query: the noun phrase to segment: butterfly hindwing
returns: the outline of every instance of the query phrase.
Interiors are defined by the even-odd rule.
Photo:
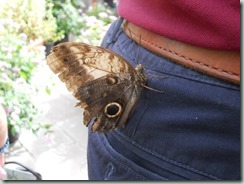
[[[140,82],[145,83],[144,78],[139,80],[137,77],[137,71],[120,56],[105,48],[93,46],[82,43],[70,42],[66,42],[58,45],[53,48],[51,53],[47,58],[47,63],[52,71],[59,76],[60,80],[65,83],[68,90],[72,92],[74,97],[78,100],[77,106],[81,106],[84,110],[84,114],[83,123],[87,126],[94,117],[94,122],[92,126],[92,131],[103,132],[108,132],[118,127],[123,126],[134,108],[136,102],[140,95],[141,89]]]

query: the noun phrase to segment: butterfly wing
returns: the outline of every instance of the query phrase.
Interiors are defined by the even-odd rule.
[[[120,56],[105,48],[92,46],[84,43],[72,42],[66,42],[58,45],[53,48],[51,53],[47,58],[47,63],[52,71],[59,76],[60,80],[64,82],[68,90],[72,92],[75,98],[79,100],[77,105],[84,108],[84,116],[83,123],[87,126],[92,119],[95,118],[92,127],[92,131],[103,132],[108,132],[116,128],[124,125],[130,114],[140,94],[141,88],[133,82],[133,78],[136,74],[135,69]]]

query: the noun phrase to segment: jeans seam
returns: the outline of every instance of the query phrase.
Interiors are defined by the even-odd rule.
[[[152,68],[147,68],[150,70],[156,72],[165,73],[163,74],[169,75],[180,78],[183,78],[188,80],[197,81],[208,85],[219,86],[217,87],[227,88],[232,90],[239,91],[237,88],[223,84],[222,83],[221,85],[222,81],[218,81],[217,83],[213,81],[210,81],[206,79],[198,77],[194,77],[196,76],[189,74],[188,73],[186,77],[182,76],[180,72],[176,71],[173,72],[175,73],[172,73],[168,71],[159,71]],[[160,75],[156,74],[159,76],[163,76],[162,74]],[[187,77],[188,76],[190,77]]]
[[[149,149],[145,147],[142,146],[134,141],[131,142],[134,145],[138,148],[152,155],[153,156],[160,158],[167,162],[171,164],[173,164],[180,167],[197,173],[211,178],[217,180],[223,180],[223,179],[208,173],[207,173],[204,171],[199,170],[188,165],[177,161],[162,155],[158,153],[153,152]],[[121,132],[116,131],[117,134],[123,138],[128,142],[130,142],[131,141],[127,138],[127,137],[120,133]]]
[[[132,135],[132,139],[133,139],[136,133],[137,129],[137,128],[139,125],[141,119],[148,108],[148,103],[149,105],[148,99],[145,107],[145,108],[141,114],[134,129]]]

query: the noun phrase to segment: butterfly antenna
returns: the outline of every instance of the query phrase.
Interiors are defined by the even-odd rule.
[[[164,94],[164,92],[160,90],[155,89],[148,86],[142,84],[143,87],[152,91]]]

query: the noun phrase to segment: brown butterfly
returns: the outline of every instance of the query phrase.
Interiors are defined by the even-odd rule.
[[[119,55],[105,48],[94,46],[79,42],[65,42],[53,47],[51,53],[47,58],[47,63],[52,71],[59,76],[60,80],[64,82],[68,90],[71,91],[74,97],[79,100],[76,106],[80,106],[84,109],[83,122],[87,127],[93,118],[95,118],[92,127],[92,131],[105,133],[115,129],[116,128],[124,126],[132,113],[136,103],[140,96],[143,87],[145,87],[146,82],[146,78],[143,67],[139,64],[135,68]]]

